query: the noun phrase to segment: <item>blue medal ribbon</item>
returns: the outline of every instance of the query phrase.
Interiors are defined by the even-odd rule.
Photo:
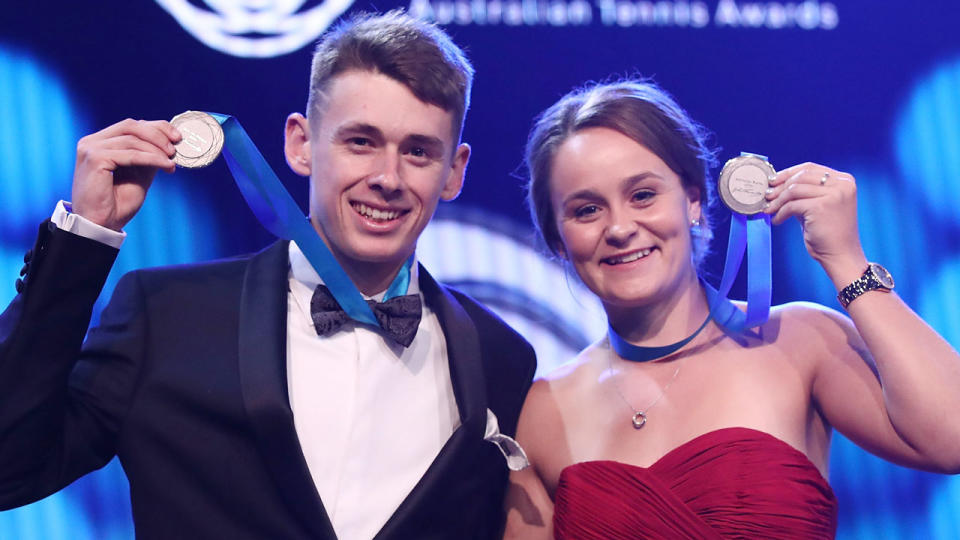
[[[720,286],[716,296],[710,303],[710,308],[718,324],[730,333],[739,334],[750,328],[760,326],[768,320],[770,311],[772,274],[771,265],[771,224],[769,215],[762,212],[748,216],[733,211],[731,218],[726,258]],[[731,313],[723,304],[731,304],[727,296],[740,269],[745,250],[747,255],[747,313],[735,308]],[[755,156],[767,161],[765,156],[743,152],[741,156]]]
[[[680,349],[694,339],[707,325],[712,319],[725,328],[723,321],[730,321],[738,318],[745,319],[744,314],[728,299],[719,295],[718,291],[701,279],[701,282],[710,309],[704,321],[691,335],[684,339],[669,345],[653,347],[640,346],[634,345],[628,342],[614,330],[612,326],[608,325],[608,338],[614,351],[624,359],[635,362],[646,362],[665,357]]]
[[[379,327],[379,323],[360,292],[350,278],[342,268],[312,225],[302,212],[238,121],[231,116],[215,113],[208,113],[221,124],[225,136],[223,154],[236,183],[248,205],[262,225],[277,237],[295,242],[348,316],[359,322]],[[406,293],[409,283],[413,255],[406,262],[388,289],[384,300]]]
[[[752,216],[745,216],[741,214],[732,214],[725,265],[719,289],[710,306],[718,324],[728,332],[736,334],[763,324],[768,320],[771,301],[771,228],[769,215],[763,213]],[[746,313],[736,308],[732,311],[725,309],[722,304],[730,302],[727,296],[739,271],[745,250],[747,255],[747,309]]]
[[[678,350],[694,339],[706,326],[712,317],[710,312],[700,326],[693,334],[682,340],[669,345],[653,347],[639,346],[631,344],[624,339],[608,324],[608,335],[611,346],[618,355],[627,360],[635,362],[645,362],[657,359],[662,358]]]

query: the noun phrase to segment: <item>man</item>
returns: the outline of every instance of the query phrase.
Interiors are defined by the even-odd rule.
[[[407,293],[423,301],[422,316],[410,343],[398,343],[379,328],[349,321],[332,330],[312,308],[329,304],[318,275],[295,243],[280,242],[253,256],[198,265],[132,272],[122,279],[96,327],[82,344],[90,312],[124,236],[120,231],[141,206],[156,169],[171,171],[179,133],[170,123],[126,120],[80,140],[71,209],[63,203],[41,230],[16,297],[0,319],[0,507],[9,508],[45,497],[118,455],[129,479],[137,536],[146,538],[487,538],[499,536],[507,467],[497,447],[484,439],[488,410],[498,418],[501,431],[511,435],[535,367],[532,348],[505,324],[466,296],[437,284],[424,268],[412,263],[417,240],[439,201],[453,199],[460,191],[471,148],[459,142],[473,71],[460,50],[437,28],[396,13],[352,20],[323,37],[314,57],[307,115],[293,114],[287,120],[285,154],[292,170],[310,178],[311,224],[363,295],[381,300],[386,289],[409,278]]]

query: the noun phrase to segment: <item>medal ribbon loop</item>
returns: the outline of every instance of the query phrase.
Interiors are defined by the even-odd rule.
[[[696,331],[686,338],[669,345],[657,347],[644,347],[630,344],[608,324],[608,336],[611,346],[619,356],[629,361],[644,362],[662,358],[678,350],[694,339],[712,318],[725,332],[738,335],[748,329],[764,324],[769,318],[772,288],[771,251],[771,227],[770,216],[762,212],[747,216],[733,210],[731,220],[725,264],[719,291],[701,279],[709,307],[708,316]],[[728,295],[741,266],[745,251],[747,256],[747,308],[745,313],[735,306]],[[767,161],[767,157],[744,152],[740,156],[753,156]]]

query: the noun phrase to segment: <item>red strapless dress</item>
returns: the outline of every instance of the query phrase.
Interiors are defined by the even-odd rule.
[[[746,428],[725,428],[702,435],[674,449],[647,469],[612,461],[590,461],[567,466],[561,473],[555,496],[554,530],[557,540],[773,538],[808,539],[833,537],[836,531],[837,503],[830,486],[804,454],[769,434]]]

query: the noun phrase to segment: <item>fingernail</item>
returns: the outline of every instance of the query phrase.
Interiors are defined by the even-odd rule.
[[[768,195],[772,194],[774,191],[775,190],[771,187],[772,188],[768,188],[765,190],[765,194]]]
[[[764,210],[767,210],[769,208],[770,204],[770,202],[768,201],[766,202],[764,202],[763,207]]]

